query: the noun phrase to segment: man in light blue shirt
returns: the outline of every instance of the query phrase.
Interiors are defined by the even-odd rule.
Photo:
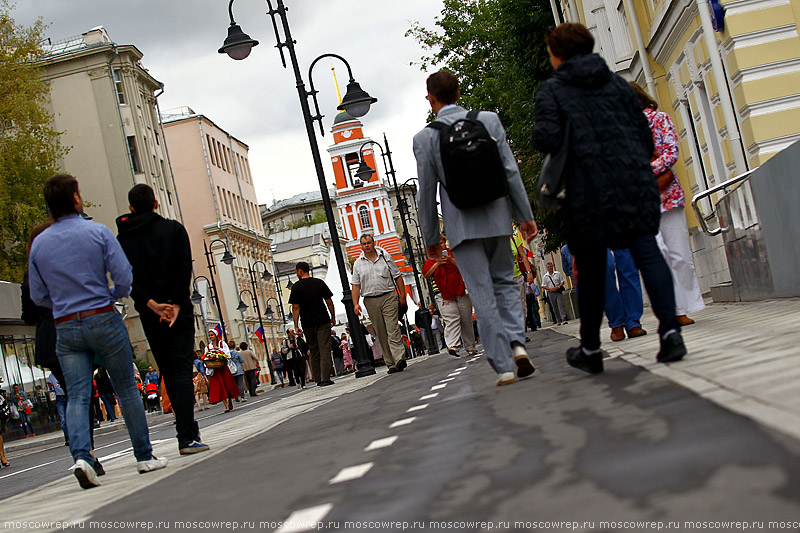
[[[116,300],[129,295],[132,282],[132,269],[120,245],[107,227],[81,218],[83,203],[77,180],[68,174],[56,174],[46,181],[43,192],[54,223],[34,240],[29,257],[30,296],[37,305],[52,307],[57,331],[57,354],[64,373],[69,400],[67,407],[67,424],[71,454],[75,461],[73,472],[83,489],[99,486],[92,453],[89,426],[89,406],[92,389],[92,365],[95,358],[106,368],[116,388],[140,473],[165,468],[167,461],[153,456],[145,414],[132,371],[133,352],[125,325],[113,305]],[[108,288],[107,272],[114,285]]]

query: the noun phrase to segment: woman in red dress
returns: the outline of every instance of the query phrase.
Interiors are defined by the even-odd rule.
[[[209,401],[212,405],[222,401],[226,407],[225,412],[230,412],[233,408],[232,398],[236,398],[241,394],[234,378],[226,365],[221,368],[210,369],[206,368],[206,373],[208,377],[208,389]],[[222,341],[218,338],[216,330],[210,329],[208,333],[210,342],[205,349],[206,353],[213,349],[221,351],[228,355],[230,354],[229,349],[224,341]]]

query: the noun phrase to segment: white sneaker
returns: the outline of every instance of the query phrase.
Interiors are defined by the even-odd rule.
[[[498,374],[498,377],[496,383],[497,386],[502,386],[514,383],[515,379],[514,372],[504,372]]]
[[[535,371],[535,367],[529,357],[525,347],[519,344],[512,344],[512,357],[514,358],[517,371],[517,378],[522,379],[530,377]]]
[[[84,460],[80,459],[79,458],[71,468],[80,485],[84,489],[89,489],[100,485],[98,478],[93,466]]]
[[[140,474],[165,468],[169,461],[165,458],[157,458],[152,455],[150,460],[140,461],[137,462],[137,470]]]

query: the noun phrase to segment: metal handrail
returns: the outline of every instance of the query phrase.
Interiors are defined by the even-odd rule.
[[[756,167],[740,175],[730,179],[712,188],[706,190],[696,195],[692,200],[692,207],[700,223],[702,229],[704,233],[710,236],[716,236],[728,229],[722,226],[711,231],[706,224],[706,218],[698,206],[699,201],[721,190],[726,189],[733,185],[746,179],[760,167]],[[716,212],[716,208],[709,215],[710,218]]]

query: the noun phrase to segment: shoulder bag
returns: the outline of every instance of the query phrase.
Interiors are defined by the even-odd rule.
[[[553,154],[547,154],[543,163],[537,187],[538,191],[538,202],[540,206],[549,209],[558,209],[566,197],[566,185],[564,172],[568,153],[570,132],[569,122],[566,122],[564,130],[564,137],[561,146],[557,152]]]

